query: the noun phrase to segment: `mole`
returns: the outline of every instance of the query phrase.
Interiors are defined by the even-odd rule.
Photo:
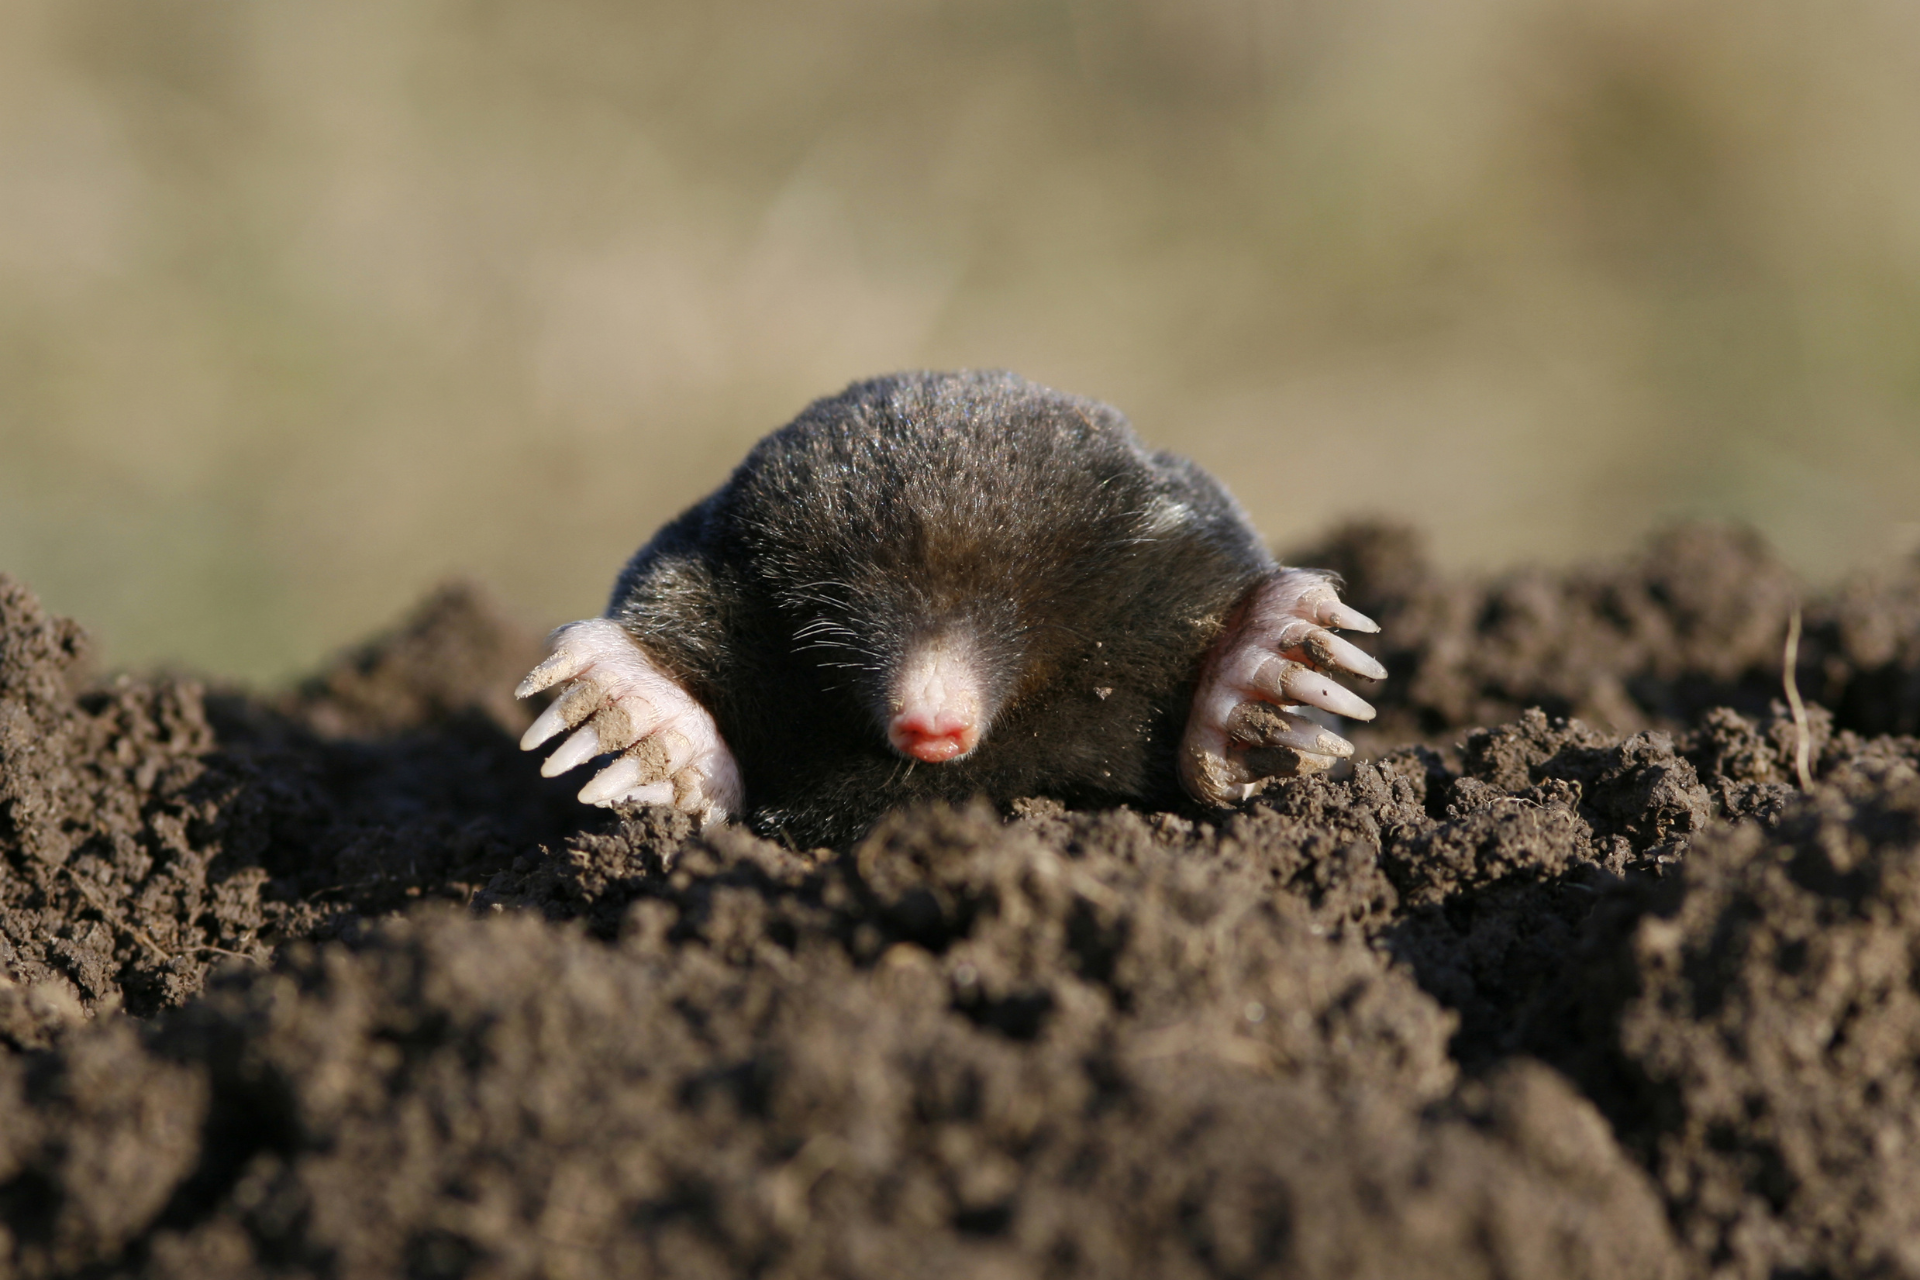
[[[907,372],[855,383],[761,440],[718,489],[661,529],[620,571],[604,616],[562,626],[517,696],[564,686],[520,741],[530,751],[571,729],[541,768],[550,777],[600,759],[581,802],[669,804],[703,823],[735,818],[798,843],[844,844],[904,802],[1053,796],[1075,806],[1235,806],[1279,779],[1324,770],[1354,748],[1303,710],[1370,720],[1374,708],[1331,676],[1384,680],[1386,669],[1335,631],[1377,632],[1375,623],[1341,601],[1333,574],[1278,565],[1226,488],[1191,461],[1145,447],[1118,410],[1000,372]]]

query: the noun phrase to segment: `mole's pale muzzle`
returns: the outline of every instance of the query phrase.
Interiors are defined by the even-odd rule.
[[[978,746],[987,718],[984,682],[973,644],[952,634],[937,634],[912,644],[895,671],[889,688],[887,734],[890,745],[904,757],[929,763],[941,763],[966,757]]]

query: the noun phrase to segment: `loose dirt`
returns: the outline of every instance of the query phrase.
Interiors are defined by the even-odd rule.
[[[664,811],[587,811],[513,745],[529,714],[507,695],[541,645],[468,586],[444,589],[401,625],[284,695],[264,696],[174,676],[95,678],[82,632],[0,578],[0,1276],[809,1276],[1920,1277],[1920,598],[1920,565],[1806,599],[1796,679],[1811,707],[1798,725],[1782,701],[1782,640],[1801,589],[1751,536],[1702,526],[1674,530],[1625,563],[1477,580],[1436,574],[1407,530],[1357,525],[1290,559],[1343,571],[1392,673],[1351,773],[1283,783],[1236,815],[1070,811],[1051,801],[897,814],[852,849],[793,850],[729,827],[698,836]],[[1816,785],[1797,787],[1793,755],[1804,738]]]

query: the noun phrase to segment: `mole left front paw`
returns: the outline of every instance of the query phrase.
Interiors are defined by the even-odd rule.
[[[602,618],[574,622],[554,632],[551,654],[517,687],[516,697],[525,698],[565,680],[567,688],[535,721],[520,741],[522,750],[533,750],[566,728],[576,729],[542,765],[542,775],[554,777],[602,754],[617,756],[579,792],[581,802],[604,806],[625,802],[667,804],[705,821],[719,821],[740,810],[743,794],[739,770],[711,715],[654,662],[617,622]]]
[[[1204,661],[1179,752],[1179,773],[1184,790],[1201,803],[1222,808],[1250,799],[1272,779],[1318,772],[1353,753],[1349,742],[1291,709],[1306,704],[1354,719],[1369,720],[1376,714],[1371,705],[1328,677],[1334,672],[1384,680],[1387,671],[1373,658],[1333,633],[1333,627],[1377,633],[1378,625],[1340,601],[1332,576],[1313,570],[1283,568],[1257,586],[1234,615]]]

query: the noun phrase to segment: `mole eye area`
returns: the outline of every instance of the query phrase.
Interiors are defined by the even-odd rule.
[[[973,645],[951,634],[937,634],[911,643],[889,680],[886,734],[892,748],[909,759],[935,764],[959,760],[976,750],[987,720],[985,683]]]

